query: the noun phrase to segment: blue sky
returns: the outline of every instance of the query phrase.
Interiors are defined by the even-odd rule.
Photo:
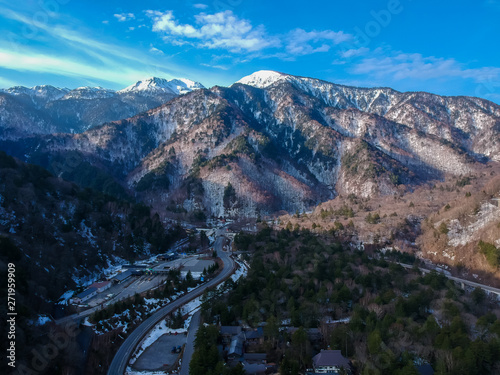
[[[296,75],[315,77],[337,83],[366,87],[387,86],[403,91],[426,91],[446,95],[466,95],[479,96],[500,103],[500,0],[453,1],[419,0],[327,1],[199,0],[141,1],[119,0],[24,0],[20,6],[8,1],[0,0],[0,86],[51,84],[70,88],[87,85],[120,89],[146,77],[189,78],[210,87],[217,84],[227,86],[244,76],[261,69],[275,70]]]

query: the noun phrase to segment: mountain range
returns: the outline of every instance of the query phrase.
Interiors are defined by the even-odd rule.
[[[395,194],[431,180],[470,174],[478,165],[499,160],[500,106],[478,97],[446,97],[423,92],[401,92],[388,88],[359,88],[340,85],[316,79],[294,76],[272,71],[259,71],[240,80],[231,86],[207,89],[191,81],[167,81],[154,78],[117,92],[103,89],[79,89],[68,92],[45,86],[31,89],[6,90],[0,98],[1,118],[1,148],[25,161],[41,164],[57,175],[73,180],[77,179],[83,165],[94,175],[106,176],[94,187],[103,189],[117,183],[127,192],[150,204],[158,212],[187,212],[201,218],[213,215],[254,217],[284,210],[291,212],[309,210],[318,204],[340,195],[354,194],[363,197]],[[88,100],[93,109],[80,116],[79,127],[66,122],[69,129],[89,129],[81,133],[49,134],[53,129],[42,121],[41,117],[54,118],[54,108],[65,105],[81,105]],[[163,104],[130,117],[125,110],[119,121],[109,121],[111,103],[131,103],[139,97],[159,102],[163,94]],[[25,127],[17,129],[11,118],[31,116],[29,111],[18,112],[25,96],[31,97],[30,102],[40,115],[40,120],[32,125],[20,118]],[[143,102],[134,104],[137,112]],[[24,130],[32,135],[20,136]],[[15,102],[17,107],[6,106]]]
[[[153,77],[134,84],[121,90],[117,91],[100,87],[80,87],[72,90],[48,85],[36,86],[30,88],[18,86],[0,90],[0,131],[3,138],[14,139],[28,135],[35,134],[68,133],[79,133],[102,123],[129,117],[158,106],[178,96],[203,87],[201,84],[187,79],[175,79],[169,80]]]

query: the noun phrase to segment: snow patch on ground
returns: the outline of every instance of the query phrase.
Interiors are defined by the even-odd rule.
[[[239,266],[237,270],[235,272],[231,277],[231,278],[233,281],[237,281],[239,278],[244,277],[247,275],[249,268],[249,267],[245,261],[242,261],[236,260],[236,262]]]
[[[85,223],[85,220],[82,220],[81,224],[80,222],[80,229],[78,232],[82,237],[87,239],[87,240],[91,245],[95,247],[96,246],[95,237],[91,230],[91,228],[87,227]]]
[[[169,374],[168,372],[166,373],[163,371],[137,371],[133,370],[129,367],[127,367],[125,373],[125,375],[162,375]]]
[[[39,315],[39,316],[35,324],[39,326],[42,326],[51,321],[52,320],[48,317],[44,315]]]
[[[448,239],[449,237],[448,245],[455,247],[459,246],[463,246],[471,242],[479,239],[478,235],[481,229],[485,227],[494,221],[500,220],[500,209],[496,206],[488,202],[486,202],[481,205],[480,211],[474,217],[474,221],[468,225],[463,226],[458,219],[451,220],[448,226]],[[440,222],[435,224],[439,226]]]
[[[160,302],[160,300],[156,298],[145,298],[144,300],[147,305],[152,304],[154,304]]]
[[[159,339],[162,335],[170,333],[184,333],[188,330],[192,317],[196,311],[200,308],[202,303],[201,298],[203,297],[198,297],[183,305],[180,310],[183,315],[188,315],[184,323],[184,327],[179,329],[174,329],[167,327],[165,319],[163,320],[154,327],[146,338],[142,342],[136,352],[132,357],[129,363],[131,365],[135,362],[146,349]],[[231,277],[233,281],[235,281],[247,275],[249,267],[244,261],[235,261],[239,266],[235,273]],[[134,375],[137,374],[154,374],[150,372],[135,372],[128,368],[126,374]],[[157,303],[158,299],[145,299],[146,304]],[[222,282],[219,287],[223,285]]]
[[[190,322],[192,314],[194,314],[194,312],[200,308],[201,304],[201,297],[199,297],[191,301],[186,304],[181,308],[181,312],[184,314],[189,314],[189,318],[188,316],[189,322]],[[187,323],[187,319],[185,324],[186,330],[189,326],[189,323]]]
[[[69,300],[75,293],[76,292],[72,290],[68,290],[59,298],[59,302],[56,303],[62,305],[67,305]]]
[[[82,325],[91,327],[94,326],[92,323],[90,323],[88,319],[90,318],[87,316],[82,324]]]
[[[135,362],[146,349],[159,339],[162,335],[171,333],[172,334],[183,334],[188,331],[185,324],[184,328],[176,329],[169,328],[166,324],[166,320],[163,320],[153,328],[148,335],[142,342],[132,357],[129,363],[131,364],[135,363]]]

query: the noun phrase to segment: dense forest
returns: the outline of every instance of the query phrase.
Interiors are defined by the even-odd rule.
[[[226,325],[247,324],[251,327],[264,326],[265,341],[258,351],[267,353],[269,361],[280,363],[280,374],[298,374],[311,366],[311,358],[323,348],[339,349],[351,360],[355,374],[417,374],[417,365],[430,364],[437,374],[470,374],[499,373],[500,337],[499,307],[480,289],[463,291],[443,275],[433,272],[422,276],[414,257],[396,252],[381,253],[361,251],[339,243],[333,236],[315,234],[308,231],[272,230],[265,226],[257,235],[240,234],[234,239],[238,250],[246,252],[251,259],[251,267],[247,277],[237,282],[229,294],[216,297],[208,304],[202,305],[205,322]],[[321,339],[312,339],[309,334],[311,328],[317,328],[321,334]],[[405,269],[394,261],[416,264],[413,269]],[[215,355],[201,344],[200,355]],[[211,330],[203,334],[213,341]]]
[[[39,342],[44,340],[49,327],[37,325],[38,314],[52,314],[57,317],[54,305],[66,290],[78,290],[80,282],[100,278],[103,268],[118,261],[128,261],[166,251],[173,242],[186,235],[180,226],[165,229],[158,216],[151,213],[150,208],[131,199],[123,200],[88,188],[84,189],[54,176],[41,167],[20,162],[0,151],[0,253],[1,277],[7,281],[7,263],[12,261],[16,265],[17,353],[19,359],[30,358],[30,350]],[[2,295],[7,295],[6,283],[1,284]],[[3,304],[0,309],[5,317],[7,306]],[[4,330],[5,321],[1,321]]]

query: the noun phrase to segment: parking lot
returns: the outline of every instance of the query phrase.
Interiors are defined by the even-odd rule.
[[[179,346],[183,347],[186,343],[187,339],[184,334],[170,334],[163,335],[142,353],[142,354],[136,361],[133,366],[134,369],[140,371],[169,370],[176,361],[180,354],[176,353],[171,353],[172,348]]]
[[[203,269],[206,269],[216,262],[211,259],[200,259],[196,256],[192,256],[194,257],[190,257],[174,260],[169,262],[165,262],[158,265],[153,270],[164,271],[173,268],[178,268],[184,273],[190,271],[194,274],[201,274],[203,271]]]

